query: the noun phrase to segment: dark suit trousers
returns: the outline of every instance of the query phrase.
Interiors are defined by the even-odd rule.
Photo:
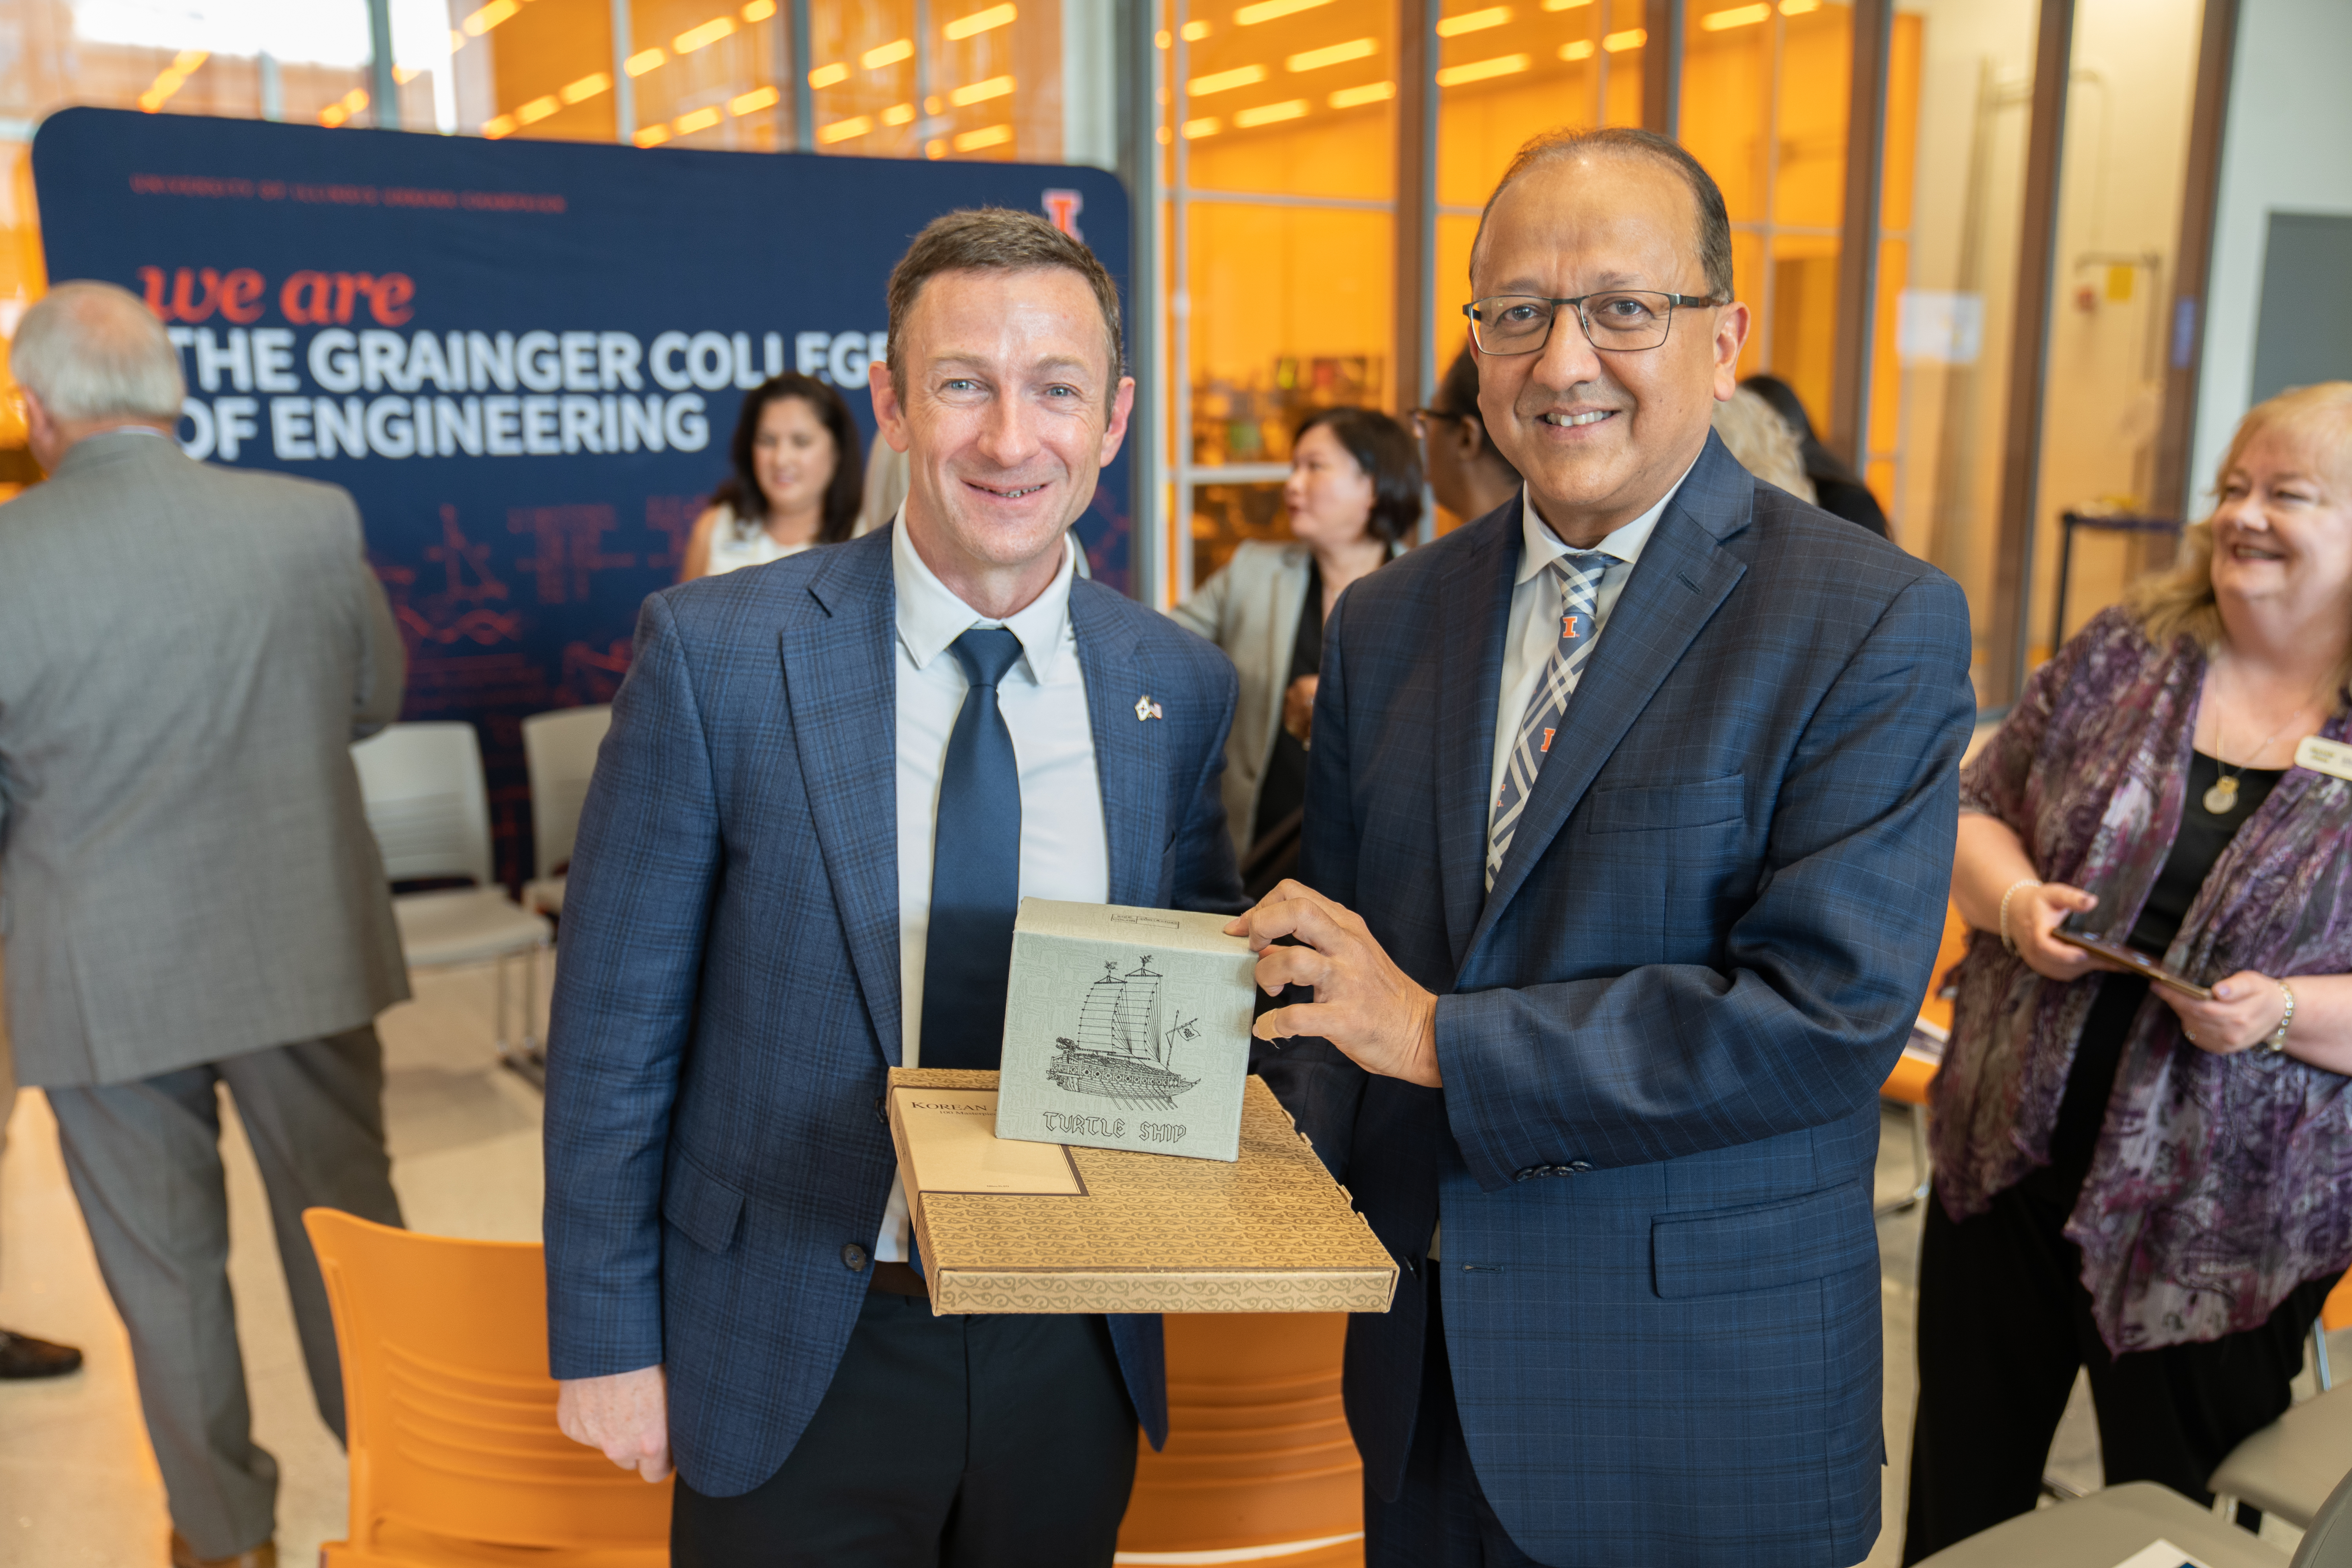
[[[1903,1562],[1909,1563],[2036,1506],[2047,1456],[2079,1369],[2088,1370],[2107,1485],[2147,1479],[2207,1502],[2206,1479],[2236,1444],[2281,1415],[2291,1402],[2289,1384],[2304,1364],[2304,1342],[2334,1279],[2307,1282],[2292,1292],[2263,1325],[2214,1340],[2111,1356],[2093,1321],[2079,1248],[2062,1234],[2075,1194],[2044,1190],[2032,1178],[1996,1195],[1989,1211],[1956,1224],[1930,1196],[1921,1252],[1917,1333],[1919,1378]]]
[[[1433,1258],[1420,1270],[1426,1300],[1427,1340],[1423,1360],[1423,1384],[1402,1486],[1394,1501],[1381,1500],[1369,1483],[1365,1488],[1366,1568],[1543,1568],[1511,1540],[1483,1492],[1466,1447],[1454,1394],[1444,1331],[1440,1283],[1444,1264]]]
[[[933,1316],[926,1300],[874,1292],[866,1296],[847,1349],[809,1426],[779,1471],[738,1498],[704,1497],[679,1479],[674,1497],[671,1561],[676,1568],[1109,1568],[1134,1476],[1138,1425],[1101,1316]]]
[[[235,1556],[273,1536],[276,1460],[251,1440],[248,1402],[226,1265],[229,1243],[227,1204],[219,1150],[219,1087],[228,1087],[264,1183],[300,1343],[320,1416],[340,1440],[343,1435],[343,1393],[331,1314],[319,1267],[299,1217],[307,1206],[332,1206],[389,1226],[402,1223],[383,1139],[382,1048],[372,1025],[329,1039],[267,1049],[123,1084],[47,1089],[66,1165],[110,1296],[129,1332],[138,1391],[175,1526],[204,1559]]]

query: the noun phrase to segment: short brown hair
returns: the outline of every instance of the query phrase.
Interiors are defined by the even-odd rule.
[[[1693,196],[1697,216],[1697,246],[1709,295],[1716,303],[1728,303],[1735,294],[1731,238],[1727,206],[1718,186],[1701,163],[1675,141],[1654,132],[1627,126],[1593,129],[1559,129],[1540,133],[1520,146],[1483,209],[1472,249],[1474,260],[1495,201],[1521,176],[1537,167],[1583,152],[1644,157],[1665,163],[1684,178]]]
[[[1110,373],[1115,384],[1125,367],[1119,300],[1116,283],[1090,249],[1039,215],[1011,208],[984,207],[953,211],[933,220],[918,235],[891,274],[887,287],[887,364],[895,385],[903,391],[902,343],[906,320],[924,285],[937,273],[963,270],[1024,270],[1060,267],[1078,273],[1091,287],[1101,312],[1110,352]]]
[[[2153,644],[2164,648],[2184,635],[2196,640],[2210,656],[2221,650],[2226,639],[2211,579],[2212,519],[2211,514],[2185,530],[2176,566],[2141,580],[2127,591],[2125,603]],[[2289,389],[2257,405],[2243,416],[2221,460],[2214,486],[2217,500],[2247,447],[2263,434],[2276,432],[2311,442],[2330,479],[2339,485],[2352,485],[2352,382],[2337,381]],[[2352,692],[2352,653],[2334,673],[2338,701]]]

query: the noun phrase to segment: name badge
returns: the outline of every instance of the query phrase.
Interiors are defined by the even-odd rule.
[[[2344,780],[2352,780],[2352,746],[2311,734],[2298,743],[2294,757],[2296,765]]]

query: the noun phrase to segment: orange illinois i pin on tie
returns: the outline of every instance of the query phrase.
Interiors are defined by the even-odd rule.
[[[1563,638],[1573,639],[1579,636],[1577,626],[1579,616],[1572,615],[1563,616]]]

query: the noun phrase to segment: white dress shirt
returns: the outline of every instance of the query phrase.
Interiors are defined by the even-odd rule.
[[[998,705],[1014,747],[1022,803],[1019,889],[1020,895],[1101,904],[1109,897],[1108,843],[1085,685],[1068,607],[1076,550],[1066,542],[1063,568],[1038,599],[1003,622],[984,617],[955,595],[924,563],[909,541],[902,510],[896,521],[892,550],[896,608],[896,792],[902,1008],[902,1066],[919,1067],[925,964],[933,868],[934,826],[948,744],[970,683],[949,645],[971,627],[1003,627],[1016,635],[1024,652],[998,687]],[[902,1185],[895,1179],[874,1257],[880,1261],[908,1261],[908,1207]]]
[[[1523,551],[1512,592],[1497,704],[1488,791],[1486,847],[1491,853],[1494,809],[1507,781],[1509,754],[1538,685],[1559,641],[1560,594],[1546,566],[1570,550],[1538,516],[1528,489],[1523,485]],[[1591,636],[1599,638],[1654,529],[1689,472],[1688,468],[1653,507],[1603,537],[1593,548],[1614,558],[1605,569],[1597,591]],[[1570,678],[1571,692],[1590,661]]]

